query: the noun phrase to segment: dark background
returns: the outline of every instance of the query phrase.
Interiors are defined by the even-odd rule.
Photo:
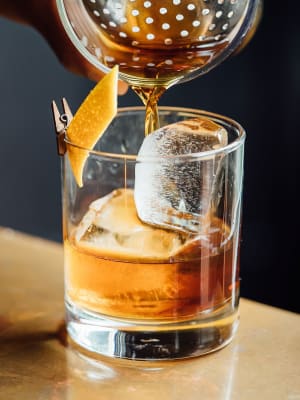
[[[300,7],[298,2],[281,2],[273,0],[265,3],[264,17],[256,36],[243,52],[204,76],[193,81],[173,88],[163,97],[161,104],[200,108],[227,115],[239,121],[246,129],[248,135],[246,143],[242,255],[241,261],[242,296],[300,313],[300,282],[298,278],[300,266],[300,252],[298,214],[299,201],[300,123]],[[0,226],[6,226],[57,241],[61,241],[60,162],[56,152],[55,138],[49,102],[65,96],[75,111],[94,83],[69,73],[60,65],[55,56],[42,37],[29,28],[0,19],[0,183]],[[119,99],[119,106],[140,104],[134,94],[129,93]]]

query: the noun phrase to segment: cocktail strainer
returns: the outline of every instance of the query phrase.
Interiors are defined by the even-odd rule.
[[[95,66],[106,73],[113,65],[118,64],[120,68],[120,77],[131,85],[147,87],[158,85],[167,87],[177,82],[189,80],[208,71],[218,64],[234,51],[252,32],[260,15],[261,7],[261,0],[166,0],[162,1],[150,0],[57,0],[60,16],[66,30],[73,43],[82,54]]]

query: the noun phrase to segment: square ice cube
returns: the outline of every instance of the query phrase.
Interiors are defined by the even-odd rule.
[[[201,231],[209,214],[214,191],[214,185],[219,179],[222,172],[221,160],[223,154],[204,154],[200,157],[198,153],[208,152],[214,150],[220,149],[227,145],[228,139],[227,130],[207,118],[196,118],[165,126],[153,132],[145,138],[138,154],[138,161],[136,168],[134,196],[138,215],[140,219],[146,223],[166,228],[197,233]]]
[[[75,230],[75,241],[77,246],[83,246],[87,249],[114,259],[143,260],[149,260],[154,261],[165,260],[177,253],[182,246],[189,238],[190,236],[154,227],[144,223],[138,218],[134,200],[133,190],[129,189],[119,189],[112,192],[106,196],[96,200],[90,204],[89,209]]]

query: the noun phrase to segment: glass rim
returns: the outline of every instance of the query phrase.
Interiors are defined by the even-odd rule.
[[[244,144],[246,133],[243,127],[237,122],[229,117],[224,116],[220,114],[199,109],[170,106],[159,106],[158,109],[160,111],[195,114],[222,121],[233,127],[238,131],[238,137],[232,142],[221,148],[217,149],[200,152],[185,154],[161,156],[141,156],[130,154],[104,152],[99,150],[89,149],[74,143],[68,139],[66,133],[64,140],[66,144],[75,148],[96,156],[107,159],[119,159],[140,162],[150,162],[176,159],[177,160],[192,161],[196,159],[205,159],[220,154],[228,154],[234,151]],[[118,108],[117,114],[115,118],[123,114],[130,112],[145,112],[145,107],[141,106],[131,106],[125,107]]]

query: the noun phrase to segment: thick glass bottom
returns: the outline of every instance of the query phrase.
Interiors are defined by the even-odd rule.
[[[129,321],[117,319],[110,319],[104,316],[79,308],[70,302],[66,302],[67,326],[68,334],[75,343],[87,350],[105,356],[125,359],[144,360],[170,360],[194,357],[206,354],[222,348],[231,341],[237,329],[239,321],[237,307],[233,308],[231,303],[224,305],[221,309],[201,315],[197,320],[169,323],[138,321]]]

